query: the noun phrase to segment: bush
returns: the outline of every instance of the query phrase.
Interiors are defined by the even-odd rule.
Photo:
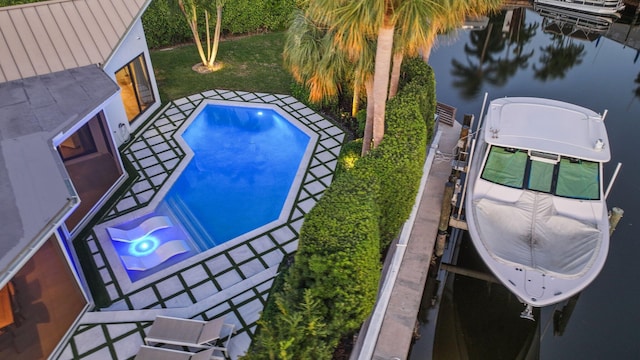
[[[147,41],[149,48],[155,48],[174,45],[179,43],[192,42],[193,40],[191,32],[183,15],[180,11],[177,5],[177,0],[153,0],[146,10],[142,17],[142,21]]]
[[[286,28],[289,17],[295,6],[295,0],[238,0],[236,1],[227,1],[223,7],[222,24],[222,33],[227,34],[237,34],[254,33],[260,31],[267,31],[280,30]],[[184,17],[177,4],[177,0],[153,0],[143,15],[142,19],[149,48],[165,47],[193,41],[191,32]],[[198,24],[202,24],[201,30],[205,35],[204,22],[204,13],[202,13]],[[210,25],[215,26],[215,14],[211,14]]]
[[[299,245],[294,264],[288,271],[282,289],[272,293],[271,302],[275,302],[280,312],[271,311],[263,313],[259,330],[246,359],[299,359],[304,358],[331,359],[331,352],[338,344],[340,339],[356,331],[370,313],[375,303],[380,275],[380,249],[387,246],[397,234],[412,209],[418,189],[426,154],[427,139],[435,110],[435,83],[431,69],[425,63],[407,61],[401,92],[387,103],[386,120],[387,128],[385,136],[379,147],[354,163],[352,159],[362,144],[355,142],[343,148],[334,180],[315,206],[306,216],[300,234]]]

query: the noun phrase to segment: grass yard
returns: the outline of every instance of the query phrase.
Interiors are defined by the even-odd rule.
[[[276,32],[249,36],[220,42],[217,61],[221,61],[224,65],[222,69],[212,73],[202,74],[192,71],[192,66],[200,62],[200,58],[195,45],[187,45],[165,50],[155,50],[151,52],[151,59],[153,64],[161,98],[163,103],[189,95],[211,89],[224,89],[285,94],[290,94],[290,86],[292,78],[282,65],[282,54],[285,36],[285,32]]]

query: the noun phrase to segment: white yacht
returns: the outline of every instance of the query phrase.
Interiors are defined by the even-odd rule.
[[[610,149],[603,116],[586,108],[563,102],[540,98],[515,97],[495,100],[490,103],[476,143],[467,177],[466,216],[469,233],[481,257],[497,278],[527,306],[522,316],[530,319],[532,307],[541,307],[561,302],[580,292],[595,279],[605,263],[609,245],[609,229],[608,214],[603,186],[603,164],[610,160]]]
[[[601,14],[614,15],[623,10],[625,5],[623,0],[534,0],[534,4],[544,4],[569,9],[576,11],[590,13]]]

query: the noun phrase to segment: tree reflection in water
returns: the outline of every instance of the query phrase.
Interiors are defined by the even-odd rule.
[[[585,46],[582,44],[576,44],[572,38],[557,34],[551,34],[552,42],[548,45],[540,48],[542,53],[539,59],[540,67],[533,65],[534,77],[543,81],[564,78],[566,74],[569,70],[577,65],[581,64],[585,54]]]
[[[534,37],[539,26],[539,23],[525,24],[525,9],[512,9],[513,15],[510,26],[507,27],[506,32],[502,30],[507,11],[503,11],[490,17],[487,27],[480,31],[471,32],[469,42],[465,44],[464,51],[466,55],[466,64],[456,59],[452,59],[452,74],[455,79],[452,85],[459,90],[462,98],[471,99],[477,95],[486,83],[495,86],[502,86],[521,69],[526,69],[534,51],[524,52],[525,45]]]

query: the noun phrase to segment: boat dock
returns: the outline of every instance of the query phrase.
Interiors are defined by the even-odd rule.
[[[350,359],[375,359],[384,360],[407,359],[416,327],[417,318],[438,232],[444,189],[452,170],[452,155],[460,136],[462,125],[454,120],[451,125],[440,122],[428,152],[422,181],[411,216],[405,225],[400,236],[391,246],[384,265],[383,276],[377,303],[370,319],[362,328]]]

